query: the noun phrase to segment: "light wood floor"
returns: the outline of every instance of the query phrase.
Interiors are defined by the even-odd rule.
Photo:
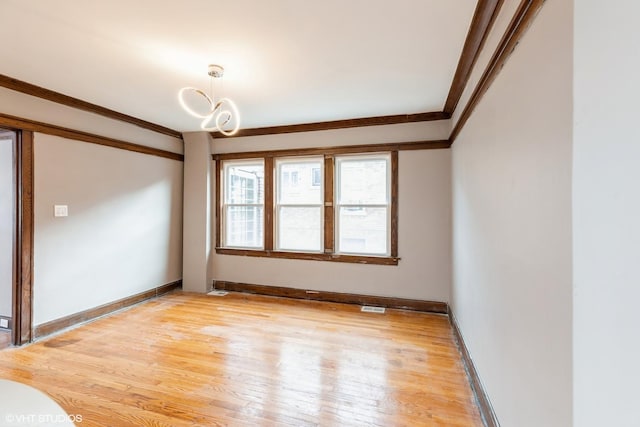
[[[360,313],[357,306],[237,294],[219,297],[176,292],[28,346],[0,351],[0,377],[32,385],[49,394],[70,414],[83,416],[81,426],[270,426],[482,426],[446,316],[388,309],[386,314]]]

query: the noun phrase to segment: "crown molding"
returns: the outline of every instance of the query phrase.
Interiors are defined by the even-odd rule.
[[[504,0],[479,0],[476,7],[474,14],[457,67],[452,83],[443,111],[449,114],[453,113],[469,80],[472,71],[475,65],[479,55],[498,15]]]
[[[445,120],[449,119],[452,115],[437,111],[439,112],[429,112],[410,114],[392,115],[330,121],[268,127],[241,129],[234,136],[225,136],[218,132],[211,132],[211,136],[215,138],[232,138],[252,136],[270,135],[303,132],[331,130],[360,127],[399,124],[429,121]]]
[[[124,122],[158,133],[170,136],[175,138],[182,139],[182,134],[175,130],[128,115],[76,98],[26,82],[4,75],[0,74],[0,86],[12,90],[74,108],[96,114],[107,118]]]
[[[502,38],[492,56],[485,70],[454,127],[449,138],[449,140],[452,145],[481,99],[495,80],[497,76],[508,60],[521,39],[524,35],[546,0],[522,0]]]

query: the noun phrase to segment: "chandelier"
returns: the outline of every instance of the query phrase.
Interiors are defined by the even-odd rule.
[[[222,79],[224,72],[224,68],[219,65],[212,64],[208,66],[208,74],[210,77],[210,95],[199,89],[191,87],[184,87],[179,91],[178,96],[180,104],[185,111],[196,118],[203,119],[201,125],[201,129],[205,131],[217,131],[226,136],[231,136],[238,132],[240,125],[240,117],[238,109],[233,101],[224,97],[216,101],[213,94],[214,79]],[[204,98],[208,105],[208,111],[204,114],[196,111],[188,105],[185,99],[185,94],[188,92],[194,93]]]

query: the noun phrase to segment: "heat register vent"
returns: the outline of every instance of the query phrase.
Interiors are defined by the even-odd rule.
[[[208,295],[219,296],[225,296],[229,293],[227,291],[219,290],[213,290],[213,291],[208,293]]]
[[[361,312],[372,313],[378,313],[380,314],[385,313],[385,308],[383,307],[366,306],[362,306],[361,308]]]

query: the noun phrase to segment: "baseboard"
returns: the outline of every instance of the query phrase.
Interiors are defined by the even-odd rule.
[[[454,335],[465,366],[472,390],[474,392],[485,427],[499,427],[500,425],[487,393],[482,384],[479,376],[459,328],[455,316],[449,306],[448,309],[448,317],[453,330]]]
[[[172,291],[182,286],[182,280],[178,280],[119,300],[54,320],[38,325],[34,329],[34,338],[40,338],[67,328],[105,315],[124,308],[161,295]]]
[[[214,281],[213,284],[215,289],[264,295],[329,302],[376,306],[390,308],[447,314],[447,303],[430,301],[398,298],[355,294],[309,290],[284,287],[262,285],[248,284],[224,281]]]

